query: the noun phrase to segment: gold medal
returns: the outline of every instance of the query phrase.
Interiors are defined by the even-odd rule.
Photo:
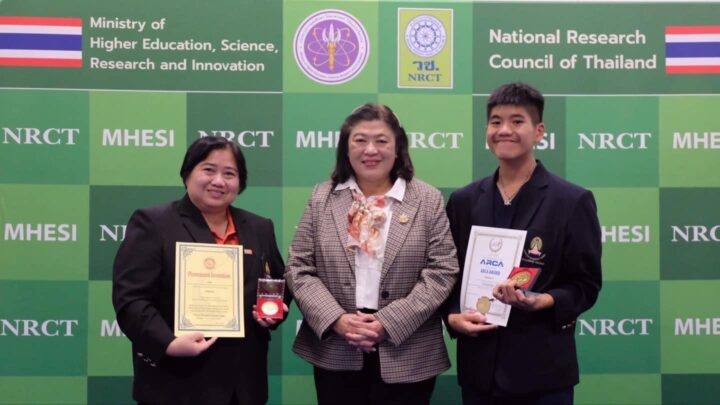
[[[478,299],[476,305],[476,310],[484,315],[488,313],[489,312],[492,300],[489,297],[483,296],[479,298]]]
[[[512,278],[512,280],[516,282],[519,285],[523,285],[529,281],[532,277],[532,275],[527,271],[523,271],[515,274]]]

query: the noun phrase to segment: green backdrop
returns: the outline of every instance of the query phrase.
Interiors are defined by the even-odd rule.
[[[286,251],[313,185],[329,178],[339,126],[351,109],[366,102],[382,102],[394,108],[408,132],[418,177],[448,193],[496,168],[484,140],[484,105],[489,93],[503,83],[520,80],[535,85],[547,95],[546,137],[535,153],[553,172],[591,189],[596,195],[603,235],[603,288],[597,305],[579,319],[576,330],[582,377],[576,392],[577,403],[716,403],[720,393],[720,267],[720,75],[716,73],[668,73],[667,27],[714,33],[714,64],[719,65],[720,3],[311,1],[89,1],[0,0],[0,359],[0,403],[126,403],[130,401],[131,347],[116,325],[110,300],[112,260],[133,209],[178,198],[184,193],[177,172],[187,145],[200,136],[225,136],[241,145],[249,164],[249,186],[235,204],[273,219],[282,251]],[[303,404],[315,402],[311,368],[290,351],[300,314],[294,307],[287,322],[273,336],[270,359],[271,403]],[[82,21],[74,56],[81,59],[81,67],[42,67],[31,57],[18,57],[19,42],[7,27],[17,25],[52,26],[51,16]],[[438,379],[433,404],[459,403],[454,367]],[[52,41],[40,45],[58,50]],[[447,344],[454,358],[454,341]]]

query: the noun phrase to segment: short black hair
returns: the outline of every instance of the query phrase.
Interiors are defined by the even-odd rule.
[[[489,120],[492,109],[497,106],[506,105],[522,106],[526,108],[535,125],[543,122],[544,100],[542,93],[533,87],[524,83],[516,82],[503,85],[494,91],[490,96],[487,102],[487,107],[486,118]]]
[[[227,149],[233,154],[238,171],[239,185],[238,195],[246,189],[248,172],[245,159],[239,147],[234,143],[220,136],[208,136],[199,138],[191,144],[186,152],[180,171],[180,175],[184,184],[192,171],[197,165],[208,157],[213,150]]]
[[[336,163],[331,178],[334,186],[346,181],[355,174],[348,157],[349,145],[349,136],[353,128],[361,121],[369,121],[380,120],[389,126],[395,136],[396,158],[390,173],[391,181],[394,182],[399,176],[409,182],[414,174],[414,168],[409,153],[408,138],[405,130],[394,113],[388,106],[375,103],[367,103],[353,110],[343,123],[340,132],[336,153]]]

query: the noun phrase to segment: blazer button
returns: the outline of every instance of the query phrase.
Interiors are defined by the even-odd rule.
[[[390,294],[389,293],[388,291],[382,291],[381,296],[381,298],[386,299],[388,298]]]

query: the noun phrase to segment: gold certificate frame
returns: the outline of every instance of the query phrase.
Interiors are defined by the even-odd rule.
[[[178,336],[201,331],[206,337],[245,337],[243,291],[243,247],[238,245],[226,245],[176,242],[175,300],[174,323],[174,334]]]

